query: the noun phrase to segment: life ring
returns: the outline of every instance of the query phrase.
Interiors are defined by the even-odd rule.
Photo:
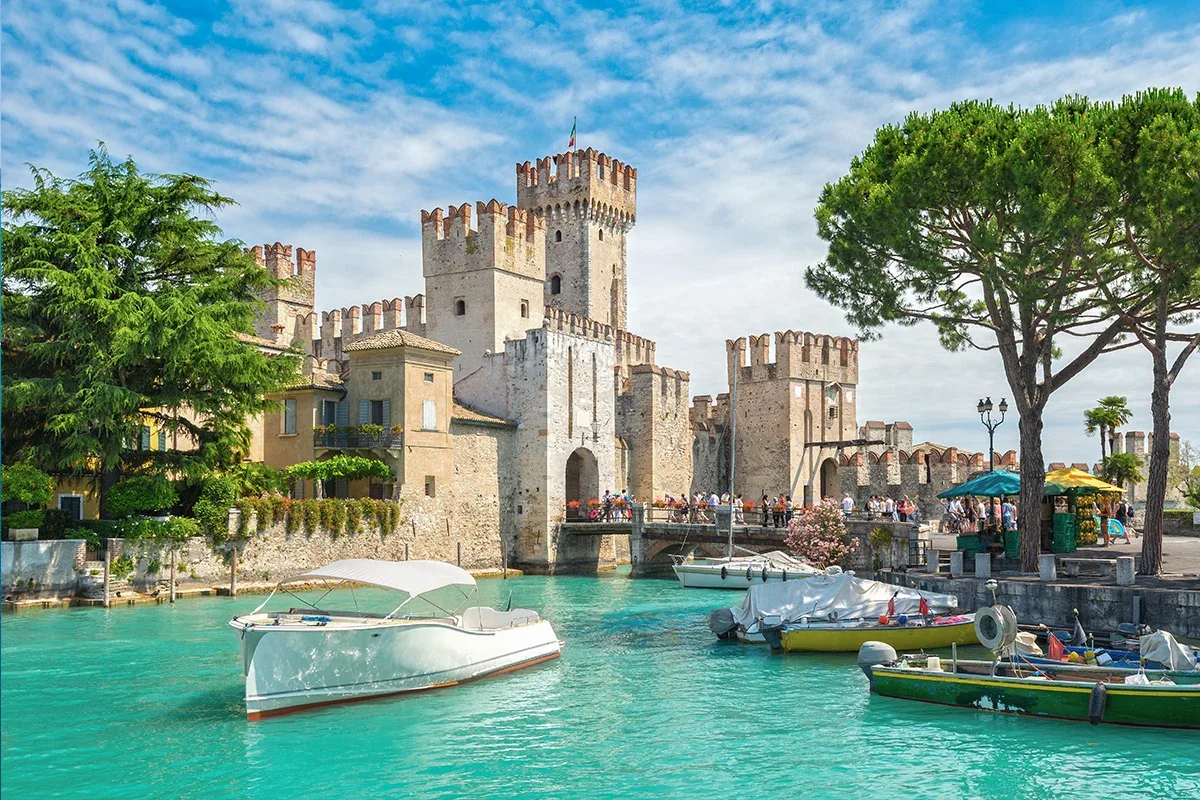
[[[979,609],[975,616],[974,628],[980,644],[994,651],[1007,651],[1016,640],[1017,628],[1015,615],[1007,606],[992,606]]]

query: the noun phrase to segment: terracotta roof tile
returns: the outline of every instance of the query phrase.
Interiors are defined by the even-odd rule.
[[[461,354],[458,350],[430,339],[399,329],[393,329],[371,335],[344,346],[343,350],[348,352],[399,347],[405,347],[455,355]]]
[[[454,421],[469,422],[510,427],[515,427],[515,423],[475,411],[457,402],[454,402],[451,416]]]

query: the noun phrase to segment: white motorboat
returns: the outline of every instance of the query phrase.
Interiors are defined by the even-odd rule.
[[[280,581],[275,592],[287,585],[323,583],[329,591],[342,585],[365,584],[399,592],[404,599],[386,615],[321,609],[319,600],[305,609],[262,613],[274,593],[252,613],[233,618],[229,625],[240,632],[247,718],[252,720],[320,706],[446,686],[527,667],[560,656],[560,643],[551,625],[532,610],[518,609],[503,611],[471,604],[478,590],[473,576],[456,566],[438,561],[394,562],[353,558]]]
[[[772,551],[767,553],[725,558],[690,558],[676,557],[673,569],[681,584],[688,588],[708,588],[745,590],[754,585],[807,578],[822,573],[821,569],[781,551]]]

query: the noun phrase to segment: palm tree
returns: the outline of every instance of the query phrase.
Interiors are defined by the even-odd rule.
[[[1127,453],[1109,455],[1104,463],[1105,479],[1117,486],[1124,487],[1138,483],[1144,479],[1140,469],[1144,463],[1136,454]]]
[[[1127,398],[1119,396],[1107,396],[1099,400],[1097,407],[1085,411],[1085,429],[1088,435],[1099,433],[1102,455],[1100,464],[1105,466],[1107,457],[1106,438],[1115,435],[1117,428],[1128,423],[1132,416],[1127,404]]]

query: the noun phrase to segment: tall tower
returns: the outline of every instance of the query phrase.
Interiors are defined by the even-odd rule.
[[[507,338],[523,338],[529,328],[540,327],[544,309],[540,308],[546,273],[544,261],[544,228],[541,220],[531,214],[494,200],[476,203],[477,228],[472,228],[470,204],[421,212],[426,321],[425,335],[462,352],[454,362],[455,381],[472,373],[484,363],[486,352],[503,353]]]
[[[636,218],[636,169],[589,148],[538,159],[535,167],[529,161],[517,165],[517,205],[535,214],[546,221],[546,274],[545,303],[623,331],[627,329],[626,237]]]

